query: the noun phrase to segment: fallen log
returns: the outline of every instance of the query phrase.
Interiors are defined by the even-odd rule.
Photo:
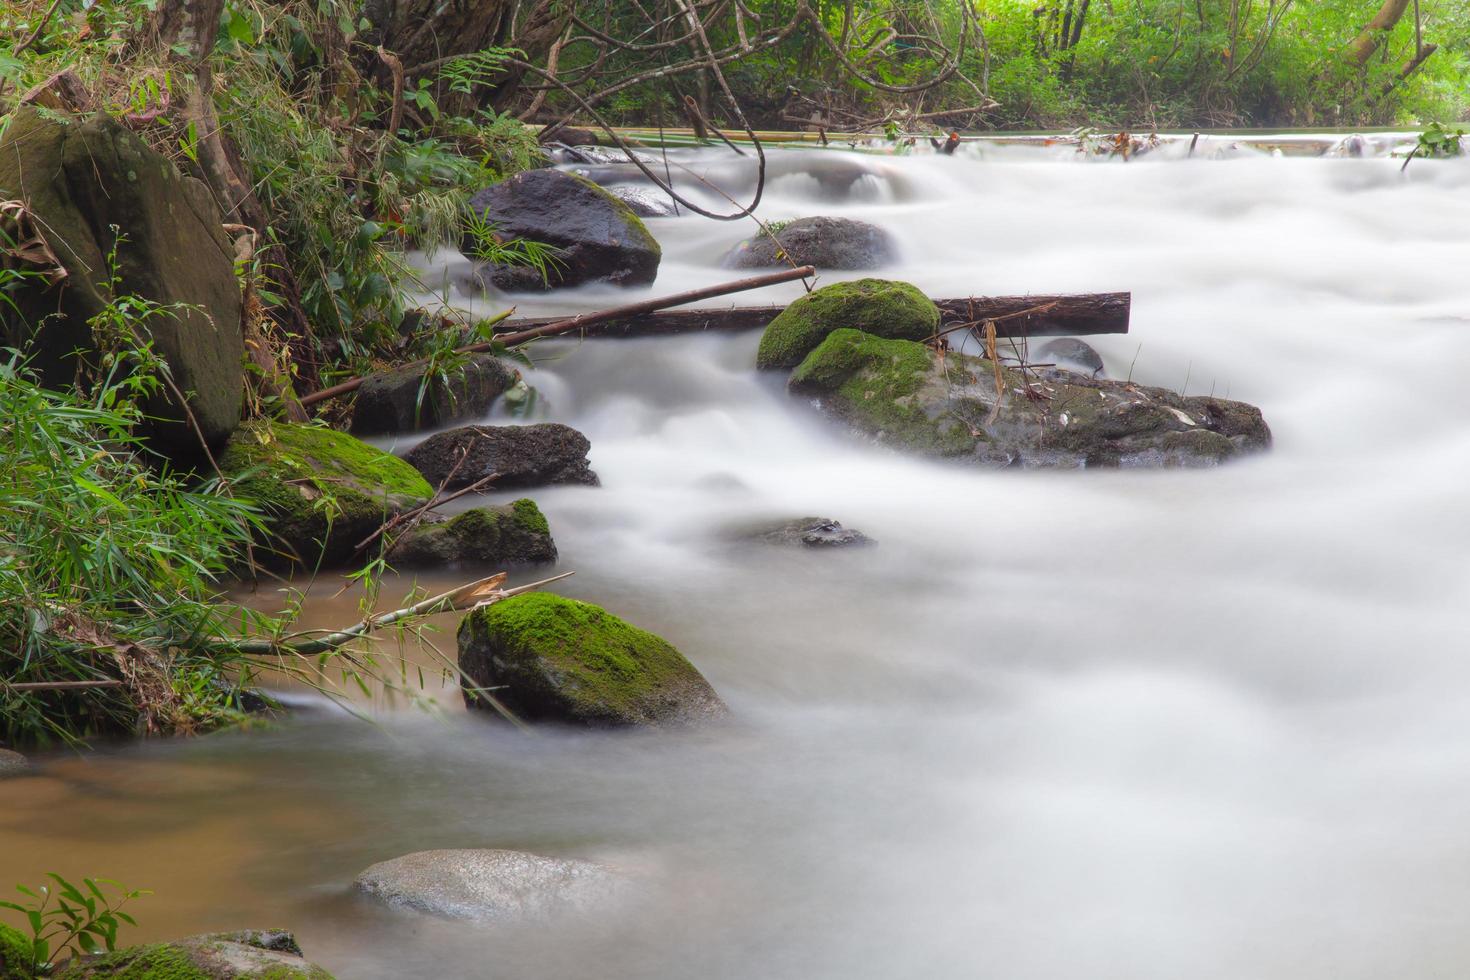
[[[638,316],[667,307],[809,277],[815,274],[813,266],[802,266],[630,304],[605,310],[580,314],[571,317],[542,319],[534,322],[522,321],[513,329],[495,334],[493,341],[467,345],[456,349],[456,353],[475,353],[489,351],[494,344],[515,345],[540,337],[586,329],[600,323]],[[301,406],[307,406],[354,391],[363,383],[366,377],[357,377],[348,381],[307,395],[299,399]],[[422,359],[410,363],[416,365],[426,362]],[[509,314],[499,314],[501,319]]]
[[[997,337],[1093,335],[1128,332],[1131,306],[1131,292],[1108,293],[985,297],[935,300],[942,313],[941,331],[962,323],[982,324],[987,320],[995,320]],[[711,331],[734,332],[762,329],[785,308],[781,306],[760,306],[657,311],[610,319],[582,326],[581,336],[603,338],[631,338]],[[508,333],[532,329],[559,322],[557,318],[529,318],[506,322],[502,327]]]

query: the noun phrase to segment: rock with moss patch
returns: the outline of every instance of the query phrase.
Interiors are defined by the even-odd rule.
[[[891,236],[881,228],[866,222],[850,219],[818,216],[797,219],[780,226],[772,235],[760,233],[738,244],[724,257],[723,266],[732,269],[754,269],[798,265],[812,265],[819,269],[860,271],[877,269],[897,261],[897,247]]]
[[[449,918],[501,921],[543,920],[558,914],[595,912],[626,890],[627,879],[602,864],[499,849],[445,849],[412,853],[373,865],[360,874],[355,883],[361,891],[390,905]]]
[[[592,282],[606,282],[621,286],[648,285],[655,280],[661,256],[661,247],[628,205],[585,178],[552,168],[520,173],[473,195],[468,205],[501,242],[529,239],[558,249],[545,280],[537,270],[528,266],[487,263],[479,268],[480,279],[502,290],[537,291]],[[461,243],[462,252],[473,258],[479,245],[468,228]]]
[[[116,296],[135,296],[164,308],[143,324],[211,450],[219,447],[239,423],[244,387],[240,289],[233,269],[234,247],[220,226],[224,220],[204,184],[183,175],[119,121],[102,114],[83,122],[33,108],[20,108],[0,134],[0,199],[23,200],[66,276],[54,284],[44,276],[14,284],[0,308],[0,345],[23,349],[48,386],[72,385],[79,367],[100,368],[92,323]],[[169,389],[161,388],[145,401],[150,446],[188,464],[203,460],[197,434]],[[116,287],[108,287],[110,255],[115,263]]]
[[[794,301],[767,326],[761,338],[757,354],[757,366],[762,369],[794,368],[833,331],[842,328],[858,329],[878,337],[912,340],[924,340],[934,335],[940,321],[940,309],[926,296],[911,284],[879,279],[863,279],[850,282],[836,283],[816,290]]]
[[[597,606],[547,593],[529,593],[475,610],[462,621],[458,634],[459,666],[464,677],[477,688],[494,689],[494,697],[519,718],[591,726],[655,726],[687,724],[725,714],[725,706],[698,670],[669,642],[622,620]],[[465,699],[470,708],[492,710],[486,700],[467,688]]]
[[[304,960],[299,946],[290,934],[279,930],[248,930],[243,932],[205,935],[173,942],[137,946],[82,960],[58,975],[63,980],[246,980],[333,980],[329,972]]]
[[[450,518],[423,522],[398,540],[388,556],[395,567],[450,567],[467,564],[509,567],[556,562],[557,551],[545,517],[532,500],[523,498],[508,505],[472,508]]]
[[[32,956],[32,948],[29,939],[19,931],[0,922],[0,980],[33,980],[35,973],[31,968]]]
[[[426,381],[426,365],[410,365],[368,377],[356,393],[351,431],[361,435],[395,434],[439,427],[460,420],[485,417],[496,399],[515,386],[520,377],[515,368],[491,354],[472,354],[461,363],[446,370],[447,377],[434,377]]]
[[[219,459],[221,470],[231,479],[238,495],[256,503],[265,513],[269,553],[287,563],[334,565],[352,558],[356,545],[394,515],[427,502],[435,491],[412,466],[347,434],[322,427],[258,421],[240,427]]]
[[[27,757],[20,753],[12,750],[0,748],[0,779],[28,774],[31,770],[31,765]]]
[[[996,365],[985,359],[948,353],[942,361],[928,346],[910,341],[882,339],[853,329],[836,330],[792,372],[788,390],[809,400],[825,414],[874,439],[898,449],[996,467],[1206,467],[1270,445],[1271,434],[1259,410],[1249,404],[1210,397],[1184,397],[1164,389],[1096,379],[1060,368],[1042,368],[1023,375],[1013,368],[1000,368],[1000,397],[997,409]]]
[[[555,484],[578,484],[596,486],[599,482],[588,461],[590,443],[582,433],[561,423],[540,423],[532,425],[466,426],[435,434],[406,454],[406,460],[436,486],[443,485],[452,490],[463,488],[491,475],[496,476],[493,486],[497,489],[523,488]]]
[[[834,519],[819,517],[804,517],[795,519],[760,523],[733,529],[733,537],[739,540],[755,541],[782,546],[821,549],[868,545],[876,542],[858,529],[846,527]]]

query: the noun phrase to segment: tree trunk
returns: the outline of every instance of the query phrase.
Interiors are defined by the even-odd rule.
[[[1349,44],[1348,51],[1354,62],[1360,66],[1366,65],[1390,32],[1402,18],[1409,6],[1411,0],[1383,0],[1382,6],[1377,13]]]

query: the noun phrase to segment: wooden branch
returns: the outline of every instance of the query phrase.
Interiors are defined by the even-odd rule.
[[[4,683],[0,686],[7,690],[32,692],[62,690],[78,690],[119,687],[123,685],[122,680],[72,681]]]
[[[1000,336],[1079,336],[1129,332],[1131,294],[1127,292],[1090,294],[983,297],[936,300],[944,325],[995,319]],[[714,331],[735,332],[762,329],[784,309],[783,305],[659,311],[608,319],[583,328],[588,338],[631,338]],[[549,318],[517,320],[506,326],[521,331],[559,322]]]
[[[515,345],[540,337],[576,331],[609,321],[633,317],[665,308],[736,292],[740,292],[812,276],[816,271],[811,265],[799,268],[766,274],[609,309],[546,322],[520,330],[496,335],[493,341],[471,344],[457,349],[456,353],[472,353],[488,351],[495,344]],[[307,406],[354,391],[364,382],[363,376],[302,397],[301,404]],[[406,366],[416,366],[426,362],[419,360]]]

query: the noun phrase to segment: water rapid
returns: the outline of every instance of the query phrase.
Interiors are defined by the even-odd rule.
[[[433,711],[382,702],[371,726],[311,700],[277,729],[55,757],[42,775],[0,787],[0,882],[36,882],[46,870],[113,877],[157,893],[138,905],[138,940],[245,926],[290,925],[312,958],[342,977],[904,978],[1324,980],[1463,975],[1470,967],[1470,661],[1466,661],[1470,466],[1470,161],[1301,158],[1243,151],[1084,162],[1057,148],[1016,147],[908,158],[776,150],[761,215],[773,219],[832,213],[877,222],[899,240],[903,261],[888,271],[936,296],[1132,289],[1132,332],[1094,339],[1112,377],[1259,404],[1276,436],[1272,452],[1211,471],[992,473],[919,462],[847,439],[752,369],[755,335],[536,344],[537,413],[583,430],[603,486],[537,490],[572,578],[561,591],[596,602],[676,643],[734,708],[731,725],[680,736],[520,734],[465,715],[447,688]],[[637,907],[591,920],[475,925],[382,910],[351,895],[351,878],[371,862],[430,847],[504,847],[607,860],[636,870],[650,885]],[[664,247],[658,294],[725,280],[719,258],[752,227],[685,216],[649,222]],[[831,516],[878,539],[877,548],[811,555],[732,542],[729,529],[759,518]],[[750,165],[719,151],[674,155],[740,198]],[[518,301],[523,314],[598,308],[627,296],[597,288]],[[322,624],[350,621],[353,600],[323,589],[308,613]],[[792,298],[795,284],[738,301]],[[685,180],[713,208],[729,204]],[[449,260],[425,260],[430,283]],[[452,620],[438,645],[453,654]]]

